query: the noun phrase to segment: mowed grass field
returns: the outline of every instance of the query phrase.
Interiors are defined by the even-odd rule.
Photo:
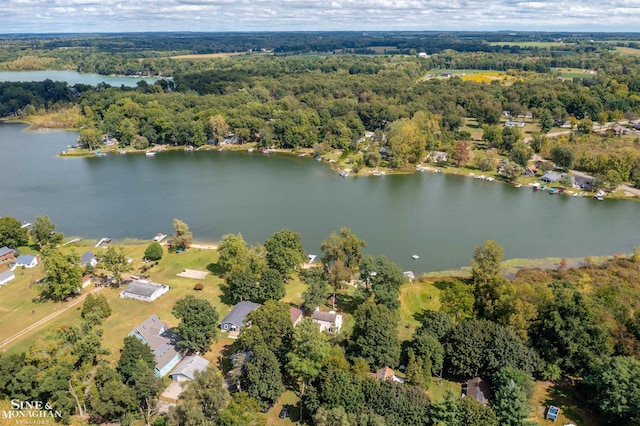
[[[205,60],[223,58],[229,57],[250,54],[247,52],[230,52],[228,53],[222,53],[200,54],[192,54],[171,56],[170,58],[173,59],[200,60]]]
[[[640,49],[633,48],[629,47],[616,47],[616,51],[617,51],[625,55],[638,56],[640,56]]]
[[[490,42],[489,45],[494,46],[516,46],[524,48],[530,47],[541,48],[557,48],[562,47],[573,46],[576,44],[574,43],[552,42],[538,41],[527,42],[523,41],[517,42],[507,41],[502,42]]]

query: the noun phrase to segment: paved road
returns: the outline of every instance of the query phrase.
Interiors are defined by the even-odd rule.
[[[17,339],[30,332],[47,323],[62,313],[82,302],[90,294],[96,293],[100,291],[100,288],[96,288],[88,293],[82,295],[68,304],[64,307],[50,314],[43,318],[26,328],[1,342],[0,343],[0,348],[5,346]]]

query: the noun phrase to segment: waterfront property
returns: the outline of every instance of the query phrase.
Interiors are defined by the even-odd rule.
[[[319,310],[318,306],[312,315],[312,321],[318,324],[321,332],[325,331],[331,334],[336,334],[340,332],[342,326],[343,318],[341,314],[337,314],[335,311],[325,312]]]
[[[80,262],[81,265],[87,267],[85,266],[90,265],[91,267],[95,267],[96,266],[98,262],[96,258],[94,253],[90,251],[86,251],[88,252],[83,253],[81,257]]]
[[[20,255],[16,260],[15,264],[12,269],[13,270],[19,267],[29,268],[33,268],[38,265],[40,260],[39,255]]]
[[[256,303],[248,301],[242,301],[234,306],[234,307],[223,319],[220,324],[221,329],[224,331],[239,331],[242,327],[246,325],[245,319],[248,314],[253,311],[257,309],[260,305]]]
[[[540,179],[542,182],[547,183],[553,183],[558,181],[564,177],[564,173],[560,173],[549,171],[544,174]]]
[[[158,377],[163,377],[177,365],[181,361],[181,356],[175,347],[175,338],[173,334],[166,324],[161,321],[157,315],[154,314],[131,331],[129,335],[137,338],[149,346],[155,357],[155,372]]]
[[[302,310],[299,309],[294,307],[290,307],[290,318],[292,323],[294,327],[303,319],[303,314]]]
[[[120,295],[121,298],[127,298],[151,302],[158,298],[169,291],[168,285],[156,284],[147,280],[139,280],[130,283]]]
[[[191,381],[195,380],[195,374],[204,371],[210,362],[199,356],[187,356],[177,365],[170,375],[171,379],[178,382]]]
[[[6,270],[8,271],[1,272],[0,275],[0,286],[2,286],[7,283],[14,279],[15,279],[15,273],[11,270]]]

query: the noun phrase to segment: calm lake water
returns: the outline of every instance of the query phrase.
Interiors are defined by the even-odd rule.
[[[214,241],[227,233],[241,233],[248,242],[262,242],[274,232],[286,227],[301,233],[308,253],[320,254],[319,244],[331,232],[347,226],[368,243],[366,253],[385,254],[406,269],[429,271],[468,265],[475,246],[490,238],[505,247],[505,258],[577,257],[628,252],[640,244],[640,205],[631,201],[595,200],[552,195],[494,182],[485,182],[464,177],[429,173],[397,176],[341,178],[326,165],[309,159],[242,152],[165,152],[153,157],[137,154],[84,158],[60,158],[56,155],[77,139],[74,132],[26,132],[21,124],[0,124],[0,215],[31,221],[38,215],[48,215],[64,234],[97,239],[106,236],[117,238],[133,237],[149,239],[159,232],[172,233],[172,218],[179,218],[188,224],[196,240]],[[421,257],[416,262],[410,258],[414,253]]]
[[[49,79],[56,81],[66,81],[69,85],[82,84],[95,86],[103,82],[118,87],[122,85],[129,87],[135,87],[140,80],[146,80],[149,84],[153,84],[158,78],[142,77],[129,77],[107,76],[97,74],[85,73],[79,73],[75,71],[49,70],[43,70],[41,71],[0,71],[0,81],[20,82],[42,81]]]

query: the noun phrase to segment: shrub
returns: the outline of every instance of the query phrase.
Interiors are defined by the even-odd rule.
[[[198,283],[194,286],[194,290],[198,291],[203,290],[204,286],[202,283]]]
[[[145,259],[152,261],[157,261],[161,259],[163,255],[163,249],[161,245],[157,242],[153,242],[146,248],[145,253],[144,255]]]

